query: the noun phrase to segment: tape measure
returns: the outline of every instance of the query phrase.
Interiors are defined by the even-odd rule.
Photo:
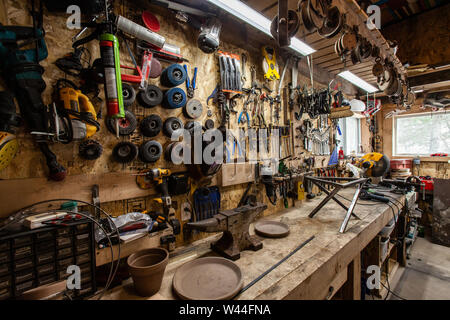
[[[262,48],[262,53],[264,58],[263,61],[264,78],[270,80],[276,80],[280,79],[280,76],[278,70],[278,65],[276,61],[276,57],[275,50],[273,47],[265,46],[263,47]]]
[[[18,150],[18,143],[16,138],[13,134],[6,132],[0,132],[0,171],[7,167],[15,156]]]

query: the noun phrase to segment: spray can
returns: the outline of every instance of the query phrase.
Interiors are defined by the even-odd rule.
[[[108,116],[115,118],[124,118],[125,114],[123,102],[122,85],[120,70],[119,45],[117,37],[109,33],[103,33],[100,37],[100,47],[102,62],[104,67],[105,89]]]

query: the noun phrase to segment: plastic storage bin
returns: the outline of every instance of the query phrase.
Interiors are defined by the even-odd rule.
[[[388,246],[390,239],[390,237],[381,237],[380,242],[380,253],[381,261],[384,261],[386,258],[388,251]]]

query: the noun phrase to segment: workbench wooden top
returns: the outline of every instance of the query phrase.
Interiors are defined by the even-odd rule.
[[[263,248],[258,251],[241,251],[241,258],[235,262],[241,268],[245,286],[288,254],[307,239],[314,235],[314,239],[247,290],[234,299],[323,299],[327,296],[330,284],[340,274],[346,274],[347,266],[393,217],[392,211],[387,204],[359,200],[354,211],[361,220],[352,217],[344,234],[339,233],[339,228],[345,215],[345,210],[331,199],[312,219],[307,216],[323,197],[317,197],[300,204],[296,207],[287,209],[276,214],[262,218],[266,220],[282,221],[290,226],[290,233],[287,237],[279,239],[263,238]],[[172,278],[177,268],[188,261],[204,256],[212,256],[217,255],[209,249],[210,243],[219,238],[220,234],[196,242],[184,252],[171,258],[166,269],[161,289],[156,295],[147,298],[136,295],[131,278],[125,281],[122,285],[111,290],[104,295],[103,299],[116,299],[120,300],[135,299],[178,299],[172,289]],[[346,189],[338,193],[351,200],[354,189]],[[406,198],[402,195],[392,195],[403,203]],[[254,235],[253,224],[250,229],[250,233]],[[368,202],[372,205],[361,205]],[[340,198],[346,204],[350,203]]]

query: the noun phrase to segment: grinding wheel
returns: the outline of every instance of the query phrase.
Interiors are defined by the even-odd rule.
[[[153,57],[151,61],[151,67],[149,77],[153,79],[153,78],[157,78],[161,75],[162,71],[162,67],[160,61],[154,57]]]
[[[203,108],[201,102],[197,99],[192,99],[188,101],[188,102],[185,106],[184,111],[187,117],[192,118],[190,119],[195,119],[201,116],[202,114]]]

